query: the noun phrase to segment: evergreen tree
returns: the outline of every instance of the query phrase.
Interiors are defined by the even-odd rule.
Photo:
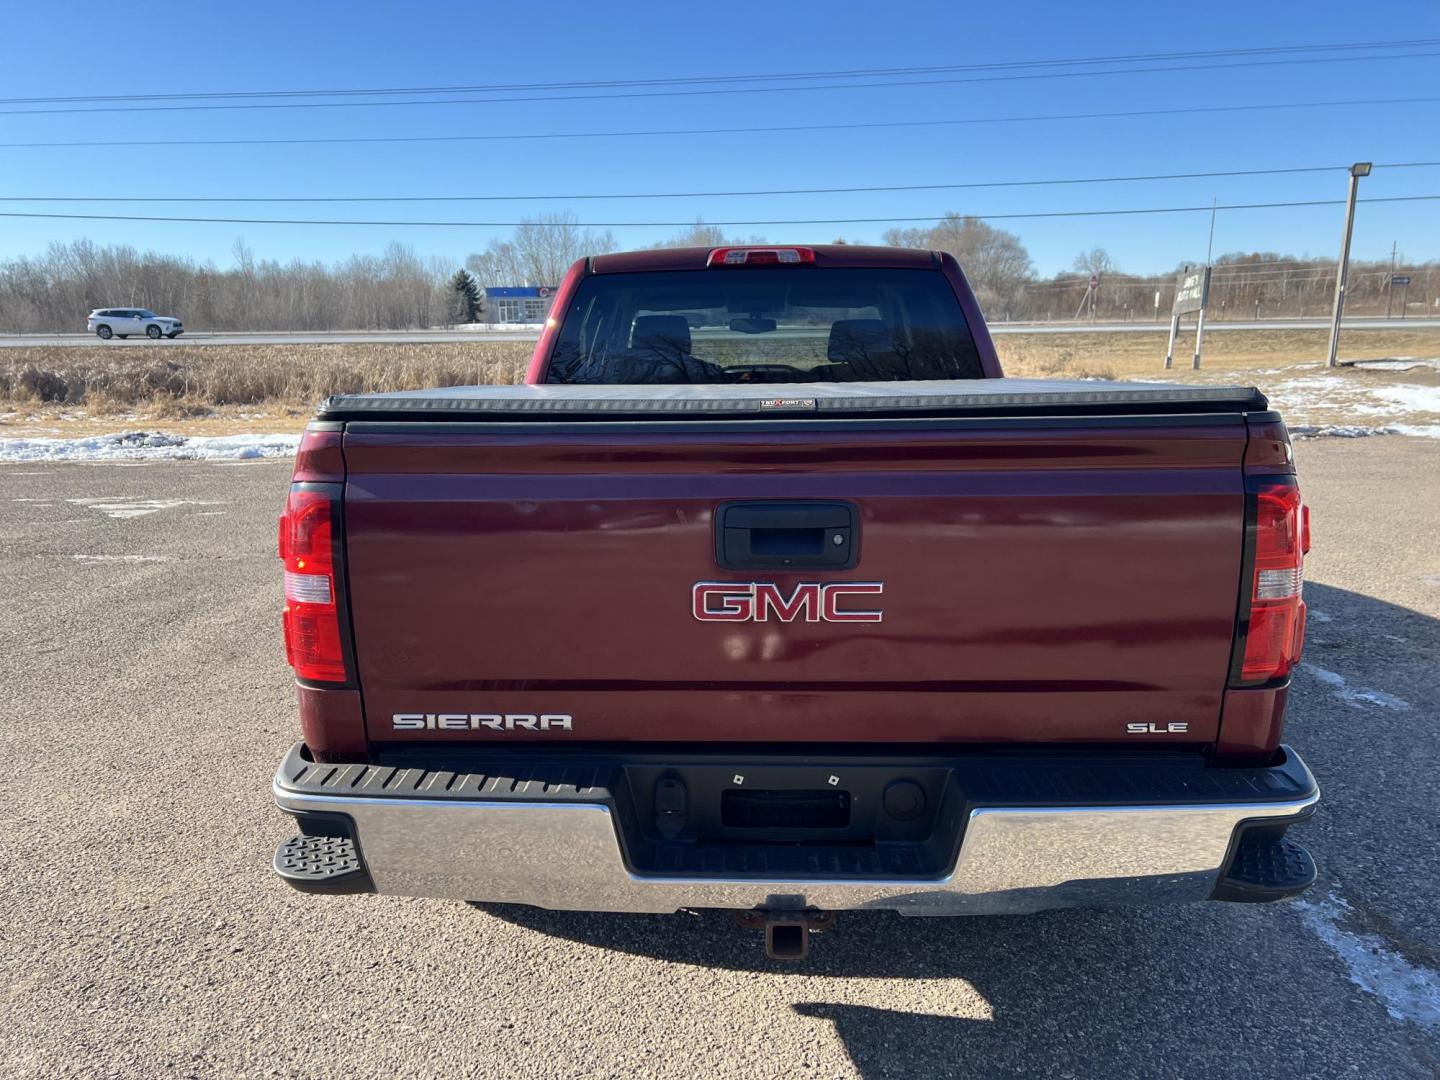
[[[481,292],[475,277],[467,270],[461,267],[452,277],[449,283],[452,296],[450,306],[451,322],[455,324],[480,322],[481,300]]]

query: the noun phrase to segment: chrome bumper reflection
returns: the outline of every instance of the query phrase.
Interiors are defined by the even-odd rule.
[[[1117,903],[1167,903],[1205,900],[1223,867],[1235,829],[1241,822],[1302,816],[1318,801],[1318,793],[1284,803],[1155,806],[978,808],[971,811],[954,871],[940,878],[909,880],[784,880],[688,878],[637,875],[625,866],[612,814],[604,804],[403,799],[317,795],[289,790],[275,783],[276,804],[289,812],[330,812],[349,815],[377,893],[527,904],[549,909],[664,913],[686,908],[814,907],[828,910],[885,909],[908,915],[1000,914]]]

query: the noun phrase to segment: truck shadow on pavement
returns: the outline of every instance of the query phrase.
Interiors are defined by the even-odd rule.
[[[835,929],[817,936],[807,961],[786,965],[765,959],[760,933],[738,929],[722,911],[672,916],[591,915],[496,907],[491,912],[513,923],[601,948],[663,960],[676,966],[677,975],[657,981],[675,1014],[708,1006],[674,989],[687,967],[724,968],[760,980],[747,995],[726,999],[728,1010],[753,999],[746,1026],[771,1026],[775,1038],[793,1038],[794,1027],[771,1015],[774,1007],[833,1029],[860,1076],[1070,1076],[1329,1075],[1353,1068],[1367,1076],[1403,1077],[1414,1054],[1402,1028],[1346,984],[1343,974],[1285,906],[1208,905],[1188,907],[1060,911],[1010,917],[912,918],[881,912],[842,912]],[[798,1046],[775,1052],[776,1075],[801,1073]],[[642,983],[632,990],[638,1003],[653,992]]]
[[[724,968],[780,981],[761,998],[782,997],[797,1016],[832,1024],[860,1075],[1209,1075],[1247,1072],[1256,1075],[1431,1075],[1440,1057],[1434,1034],[1387,1016],[1384,1003],[1352,985],[1342,960],[1309,930],[1291,905],[1196,904],[1184,907],[1076,909],[1006,917],[908,918],[885,912],[842,912],[835,929],[817,936],[809,959],[790,965],[765,959],[760,933],[741,929],[722,911],[659,916],[570,913],[501,905],[476,905],[494,916],[544,934],[681,965]],[[1312,621],[1305,661],[1292,689],[1287,736],[1318,774],[1324,797],[1318,817],[1294,834],[1315,853],[1323,875],[1308,897],[1341,896],[1357,926],[1421,965],[1434,966],[1440,919],[1427,899],[1440,875],[1440,854],[1425,837],[1436,784],[1395,786],[1396,775],[1439,777],[1440,620],[1357,593],[1306,583]],[[1376,722],[1384,722],[1384,742],[1377,747]],[[1393,646],[1377,658],[1376,642]]]

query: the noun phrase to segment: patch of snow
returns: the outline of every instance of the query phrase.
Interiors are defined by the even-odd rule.
[[[1353,361],[1349,366],[1370,370],[1397,371],[1407,371],[1417,368],[1427,367],[1440,370],[1440,358],[1401,357],[1392,359],[1371,361]]]
[[[133,563],[175,561],[172,556],[154,555],[98,555],[74,554],[71,559],[84,563],[103,563],[110,562]]]
[[[1305,425],[1301,424],[1288,428],[1292,437],[1301,439],[1337,437],[1344,438],[1358,438],[1388,435],[1399,435],[1424,438],[1440,438],[1440,424],[1423,425],[1397,424],[1381,427],[1358,425]]]
[[[231,458],[243,459],[294,456],[300,437],[299,433],[269,434],[241,434],[221,436],[192,436],[153,432],[128,432],[70,439],[50,438],[0,438],[0,462],[29,461],[100,461],[115,462],[145,460],[201,460]]]
[[[1399,428],[1393,427],[1374,427],[1359,425],[1296,425],[1289,428],[1290,434],[1296,438],[1320,438],[1325,437],[1358,438],[1374,436],[1400,434]]]
[[[1435,422],[1440,413],[1440,386],[1410,381],[1377,384],[1376,379],[1316,373],[1312,376],[1288,379],[1265,387],[1266,394],[1278,409],[1294,422],[1291,430],[1307,436],[1330,435],[1349,437],[1376,434],[1403,434],[1428,438],[1440,437],[1440,425]],[[1333,418],[1345,418],[1346,423],[1326,423]]]
[[[1339,674],[1305,662],[1301,668],[1327,685],[1335,696],[1349,707],[1362,708],[1368,705],[1399,712],[1408,711],[1411,707],[1410,703],[1385,692],[1367,688],[1351,686],[1345,678]]]
[[[70,498],[68,502],[95,510],[115,519],[130,519],[186,505],[221,505],[222,501],[181,499],[158,499],[120,500],[109,498]]]
[[[1405,424],[1394,425],[1394,433],[1416,437],[1433,438],[1440,438],[1440,424],[1419,425]]]
[[[1427,386],[1407,384],[1393,386],[1368,388],[1367,393],[1371,396],[1407,411],[1426,412],[1440,412],[1440,386]]]
[[[1342,898],[1331,894],[1319,901],[1294,901],[1303,924],[1345,964],[1351,982],[1380,1000],[1392,1018],[1433,1028],[1440,1027],[1440,973],[1411,963],[1386,945],[1378,935],[1358,933],[1345,928],[1339,923],[1352,908]]]
[[[543,327],[543,323],[497,323],[479,323],[457,324],[451,326],[435,327],[430,329],[444,331],[467,332],[480,334],[499,333],[525,334],[538,337]]]

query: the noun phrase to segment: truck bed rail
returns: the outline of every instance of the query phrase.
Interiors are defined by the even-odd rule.
[[[641,385],[534,385],[450,387],[412,391],[331,396],[316,411],[319,420],[567,420],[828,418],[898,416],[1164,415],[1196,413],[1253,413],[1268,410],[1268,400],[1254,387],[1183,386],[1163,383],[1115,383],[1004,378],[967,381]]]

